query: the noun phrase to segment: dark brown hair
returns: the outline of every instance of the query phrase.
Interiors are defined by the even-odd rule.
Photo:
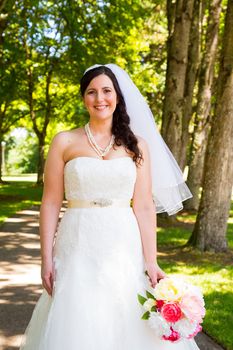
[[[112,82],[117,95],[118,101],[116,108],[113,114],[112,133],[115,137],[115,144],[118,146],[124,145],[128,153],[132,153],[134,162],[138,165],[142,159],[142,154],[138,146],[138,141],[136,137],[130,128],[130,118],[128,114],[127,114],[125,101],[117,80],[113,72],[108,67],[104,66],[99,66],[96,68],[90,69],[85,73],[81,79],[80,84],[80,90],[83,97],[88,86],[93,79],[98,76],[102,74],[106,75],[110,78]]]

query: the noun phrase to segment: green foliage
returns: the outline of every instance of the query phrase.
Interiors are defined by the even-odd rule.
[[[143,305],[147,299],[139,294],[138,295],[138,301],[139,301],[141,305]]]
[[[36,173],[37,169],[38,157],[38,149],[37,140],[34,133],[26,131],[26,129],[21,129],[21,134],[19,129],[17,129],[17,133],[18,134],[14,133],[15,137],[11,135],[8,139],[7,137],[6,149],[6,153],[7,173],[10,174]]]
[[[13,10],[9,15],[7,28],[5,29],[3,45],[4,59],[2,72],[5,83],[2,87],[2,109],[9,99],[11,105],[8,109],[6,120],[12,120],[10,127],[19,125],[30,129],[33,127],[39,138],[39,133],[46,132],[46,144],[48,145],[56,132],[83,125],[87,120],[88,116],[83,107],[79,91],[79,79],[87,67],[95,63],[105,63],[114,62],[120,65],[128,71],[151,105],[158,121],[161,116],[162,104],[161,89],[164,82],[166,47],[166,26],[165,5],[158,2],[152,3],[148,1],[142,4],[139,0],[97,1],[75,1],[63,0],[58,2],[17,0]],[[35,115],[33,123],[29,116],[29,106],[34,110]],[[29,89],[32,89],[32,102],[29,98]],[[51,80],[48,88],[48,76],[51,72]],[[26,116],[17,123],[19,117]],[[9,131],[9,126],[2,134]],[[45,118],[49,118],[48,125]]]
[[[8,133],[11,128],[15,126],[19,119],[24,117],[28,113],[26,104],[20,95],[21,85],[23,77],[22,70],[22,46],[18,39],[20,28],[18,21],[15,21],[15,15],[13,11],[5,15],[7,19],[4,25],[1,26],[0,35],[1,38],[0,43],[0,82],[1,80],[0,89],[0,140],[2,140],[4,134]],[[8,1],[5,5],[5,10],[9,10],[13,5],[13,1]],[[2,20],[2,16],[0,20]]]
[[[142,315],[141,319],[146,320],[150,319],[149,318],[150,313],[151,312],[147,311]]]
[[[148,291],[146,291],[147,298],[150,298],[155,300],[155,298],[153,294]]]

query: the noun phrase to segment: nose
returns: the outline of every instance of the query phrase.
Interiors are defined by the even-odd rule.
[[[102,92],[100,91],[101,92],[97,92],[96,95],[96,101],[98,102],[103,100],[104,98],[104,96]]]

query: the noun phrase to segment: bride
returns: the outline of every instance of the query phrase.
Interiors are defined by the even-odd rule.
[[[173,343],[159,339],[145,321],[141,320],[142,311],[137,299],[137,293],[143,293],[145,289],[154,288],[159,279],[165,278],[166,274],[159,266],[156,259],[156,242],[155,238],[156,212],[166,212],[173,214],[182,208],[182,202],[192,195],[183,180],[181,171],[157,130],[151,111],[142,96],[125,71],[113,64],[91,66],[84,74],[81,80],[81,92],[84,104],[89,114],[89,121],[83,128],[62,132],[54,137],[47,157],[44,178],[44,189],[40,213],[41,265],[41,274],[44,290],[37,303],[21,343],[21,350],[163,350],[173,349],[178,350],[198,349],[194,340],[185,340]],[[69,205],[59,225],[58,219],[64,192]]]

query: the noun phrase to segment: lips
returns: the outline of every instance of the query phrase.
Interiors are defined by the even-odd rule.
[[[101,105],[99,106],[95,106],[95,109],[99,110],[103,110],[109,106],[105,105]]]

